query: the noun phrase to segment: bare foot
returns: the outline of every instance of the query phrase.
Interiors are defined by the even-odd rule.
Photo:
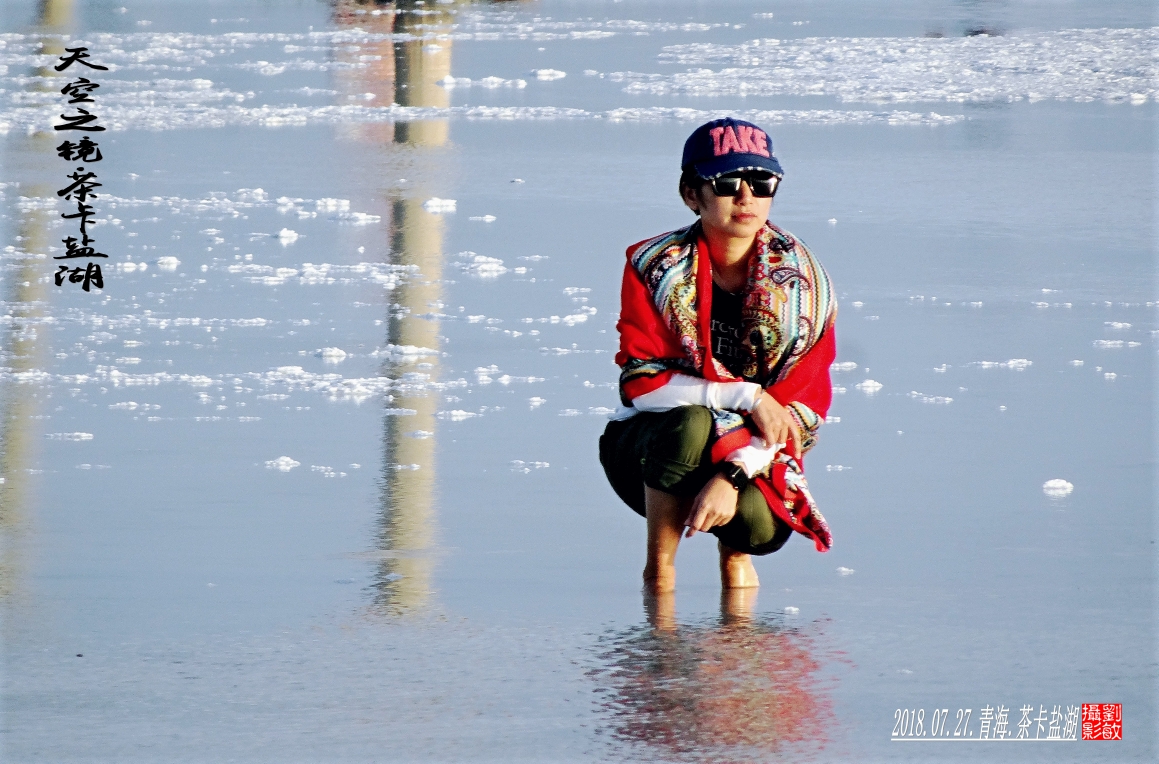
[[[676,578],[675,566],[671,564],[659,564],[653,565],[649,564],[645,569],[643,573],[644,587],[646,591],[655,594],[661,594],[674,591]]]
[[[718,542],[718,547],[720,555],[720,567],[722,588],[729,589],[755,588],[759,586],[759,579],[752,563],[751,556],[731,549]]]

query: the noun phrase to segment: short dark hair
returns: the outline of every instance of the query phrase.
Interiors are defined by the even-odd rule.
[[[682,173],[679,180],[679,193],[682,200],[686,189],[690,189],[699,197],[700,190],[706,181],[703,177],[699,175],[693,167],[690,166],[683,169]]]

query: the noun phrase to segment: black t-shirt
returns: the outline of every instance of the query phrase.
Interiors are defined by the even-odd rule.
[[[711,332],[712,354],[734,375],[740,377],[744,366],[744,353],[742,343],[742,322],[741,317],[744,298],[743,292],[739,294],[730,293],[719,287],[714,280],[712,290],[711,323]]]

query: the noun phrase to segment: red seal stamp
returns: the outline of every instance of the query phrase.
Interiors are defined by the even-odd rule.
[[[1082,704],[1081,740],[1122,740],[1122,717],[1121,704],[1117,703],[1091,704]]]

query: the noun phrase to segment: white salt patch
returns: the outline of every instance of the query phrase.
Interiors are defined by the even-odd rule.
[[[840,472],[848,470],[853,468],[842,465],[826,465],[826,471],[835,472]]]
[[[301,464],[301,463],[287,456],[281,456],[276,459],[266,461],[265,466],[269,469],[276,469],[283,472],[288,472]]]
[[[581,416],[583,413],[576,409],[564,409],[559,412],[559,416],[566,417],[570,417]]]
[[[948,404],[952,402],[953,398],[941,396],[929,396],[916,391],[910,391],[907,395],[912,398],[924,403],[939,404]]]
[[[836,218],[831,218],[827,220],[828,224],[832,226],[836,226],[838,222]]]
[[[552,81],[566,77],[566,72],[548,68],[544,69],[531,70],[538,80],[545,81]]]
[[[407,437],[415,439],[426,439],[432,437],[435,433],[431,431],[419,430],[406,433]]]
[[[46,436],[49,440],[68,441],[85,441],[94,439],[94,435],[90,433],[80,432],[73,432],[69,433],[51,433]]]
[[[787,615],[796,615],[800,612],[799,608],[792,606],[788,606],[783,609],[783,612]]]
[[[471,87],[475,86],[490,89],[506,88],[513,89],[521,89],[527,87],[527,81],[522,79],[507,79],[495,76],[490,76],[475,80],[468,78],[454,78],[449,75],[438,83],[446,88],[463,87]]]
[[[390,468],[396,471],[416,471],[420,469],[420,464],[395,464],[390,466]]]
[[[278,234],[278,240],[283,245],[288,245],[294,242],[299,238],[299,234],[292,230],[287,228],[282,228]]]
[[[883,388],[883,384],[871,379],[867,379],[855,385],[857,389],[862,391],[867,394],[871,395],[876,393]]]
[[[1078,359],[1070,361],[1071,365],[1076,367],[1080,367],[1084,365],[1084,361],[1082,360],[1076,360]]]
[[[333,213],[349,211],[350,207],[350,201],[345,199],[329,198],[322,198],[315,201],[316,211]]]
[[[968,365],[984,368],[1008,368],[1018,371],[1022,371],[1031,366],[1032,362],[1026,359],[1011,359],[1005,362],[996,362],[986,361],[974,362]]]
[[[327,347],[318,351],[315,355],[322,358],[326,363],[338,363],[342,361],[347,357],[347,353],[341,349],[336,347]]]
[[[377,349],[370,354],[373,357],[386,357],[395,361],[415,361],[420,358],[439,354],[439,351],[434,349],[410,345],[396,345],[390,344],[381,349]]]
[[[1062,479],[1052,479],[1045,482],[1042,487],[1043,492],[1048,496],[1052,498],[1059,498],[1067,496],[1073,491],[1074,487],[1072,483]]]
[[[168,271],[175,271],[180,264],[180,260],[173,256],[164,256],[159,258],[156,262],[157,265],[160,269]]]
[[[1093,345],[1098,348],[1108,349],[1125,347],[1126,343],[1122,340],[1094,340]]]
[[[521,460],[514,460],[510,463],[511,471],[525,474],[529,473],[534,469],[544,469],[550,466],[549,462],[535,461],[528,462]]]
[[[493,215],[489,215],[478,216],[474,216],[468,217],[469,221],[477,221],[491,223],[489,222],[494,222],[497,218]]]
[[[454,421],[460,421],[479,416],[479,414],[462,410],[451,410],[449,411],[440,411],[435,415],[440,419]]]
[[[380,222],[381,216],[359,212],[343,212],[333,216],[339,221],[346,224],[357,225],[367,225]]]
[[[1113,322],[1104,322],[1107,327],[1118,330],[1127,329],[1131,328],[1132,324],[1123,322]]]
[[[860,309],[865,304],[861,301],[854,301],[850,304],[855,308]]]
[[[595,415],[606,416],[615,413],[615,409],[604,407],[589,407],[588,412],[591,415]]]
[[[854,569],[849,568],[845,567],[839,567],[836,569],[839,575],[846,576],[853,574],[855,572]]]
[[[858,368],[858,364],[851,361],[846,361],[844,362],[838,362],[831,364],[831,370],[840,372],[851,371]]]
[[[826,416],[825,421],[827,423],[841,423],[841,416],[835,416],[829,415],[831,416]]]
[[[424,202],[422,206],[429,213],[438,214],[455,212],[457,203],[454,199],[443,199],[436,197],[432,197]]]
[[[1113,380],[1117,378],[1117,374],[1113,372],[1107,372],[1103,374],[1105,380]]]
[[[462,266],[465,271],[474,276],[484,278],[495,278],[509,271],[503,264],[502,260],[498,258],[489,257],[482,255],[474,255],[470,261]]]
[[[548,401],[544,398],[538,397],[533,397],[529,399],[530,408],[534,409],[542,405]]]

